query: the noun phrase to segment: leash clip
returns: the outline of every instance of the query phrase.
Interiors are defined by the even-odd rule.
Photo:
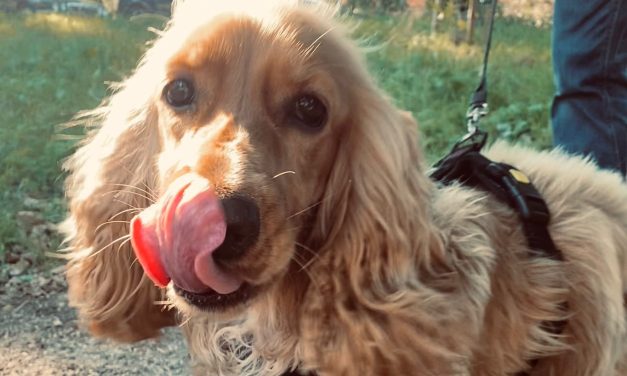
[[[468,135],[473,134],[478,131],[478,125],[481,119],[489,113],[488,104],[487,102],[482,102],[471,105],[466,114]]]
[[[487,102],[483,101],[472,104],[469,108],[466,114],[467,124],[467,133],[454,145],[450,154],[459,154],[462,149],[463,152],[470,151],[480,151],[485,146],[487,139],[487,133],[480,129],[478,125],[481,119],[488,114],[488,106]]]
[[[487,133],[480,129],[478,125],[481,119],[488,114],[488,104],[484,101],[474,103],[470,106],[466,114],[467,124],[467,133],[454,145],[450,154],[459,154],[468,151],[480,151],[485,146],[487,139]]]

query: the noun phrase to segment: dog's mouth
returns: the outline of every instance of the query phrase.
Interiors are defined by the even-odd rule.
[[[222,311],[245,303],[256,294],[256,290],[251,284],[243,283],[240,288],[233,292],[228,294],[220,294],[214,290],[210,290],[200,293],[193,292],[183,289],[176,285],[173,285],[173,289],[175,293],[189,304],[206,311]]]
[[[147,276],[158,286],[163,288],[172,283],[175,293],[194,306],[207,310],[217,310],[242,303],[249,299],[254,289],[246,281],[242,272],[232,269],[255,244],[259,233],[259,211],[255,201],[244,196],[235,195],[222,199],[218,198],[207,179],[191,173],[176,179],[159,200],[134,217],[131,223],[131,241],[137,257]]]

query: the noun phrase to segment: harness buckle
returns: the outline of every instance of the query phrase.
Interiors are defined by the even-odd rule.
[[[491,162],[486,170],[491,174],[493,178],[500,182],[500,186],[508,192],[507,196],[523,221],[531,222],[538,225],[547,226],[550,220],[550,212],[542,196],[526,176],[519,170],[509,165],[502,163],[497,163]]]

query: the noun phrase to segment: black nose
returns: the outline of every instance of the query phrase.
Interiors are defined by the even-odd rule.
[[[250,198],[238,195],[221,200],[227,226],[225,239],[222,245],[214,251],[213,258],[217,261],[225,261],[234,260],[243,256],[249,248],[255,244],[258,238],[260,230],[260,218],[259,209],[256,203]]]

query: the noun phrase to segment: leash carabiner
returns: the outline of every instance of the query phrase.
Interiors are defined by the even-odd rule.
[[[473,134],[479,129],[478,125],[481,119],[486,116],[489,112],[488,103],[483,101],[482,103],[476,104],[471,105],[467,111],[466,116],[467,124],[467,128],[468,134]]]
[[[488,114],[488,103],[484,101],[485,102],[474,103],[469,107],[466,115],[467,125],[467,134],[465,135],[454,145],[453,150],[456,151],[463,147],[472,145],[471,149],[478,151],[482,149],[487,140],[487,133],[479,128],[479,121]]]
[[[480,151],[485,145],[487,141],[487,133],[478,127],[480,120],[488,114],[488,106],[487,102],[472,103],[466,114],[467,124],[467,133],[458,141],[454,145],[450,153],[451,154],[455,154],[461,150],[472,151]]]
[[[481,77],[479,85],[473,93],[470,104],[466,113],[466,120],[467,134],[463,136],[460,140],[456,142],[450,154],[457,154],[461,149],[476,151],[480,151],[487,141],[487,133],[479,128],[479,121],[488,114],[489,110],[487,99],[488,94],[487,83],[487,70],[490,51],[496,11],[497,0],[492,0],[492,5],[490,21],[487,36],[482,67]]]

